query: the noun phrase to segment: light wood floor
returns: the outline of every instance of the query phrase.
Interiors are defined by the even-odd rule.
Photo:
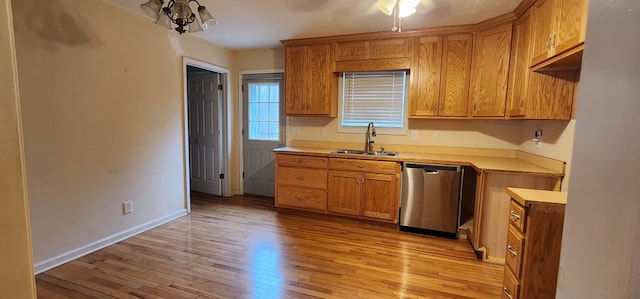
[[[38,275],[36,275],[38,298],[500,298],[503,267],[478,261],[466,240],[454,240],[397,232],[393,227],[337,217],[276,211],[271,198],[249,197],[219,198],[194,194],[191,214]]]

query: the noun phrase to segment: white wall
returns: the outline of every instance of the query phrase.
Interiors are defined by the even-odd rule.
[[[182,36],[153,24],[152,20],[105,1],[93,0],[14,1],[15,27],[23,121],[35,264],[48,266],[74,255],[73,251],[118,235],[129,233],[143,225],[166,220],[185,211],[185,189],[183,159],[183,55],[232,69],[233,53],[188,35]],[[122,215],[121,202],[133,199],[134,214]]]
[[[613,0],[609,1],[589,1],[589,17],[580,88],[581,99],[578,104],[573,152],[572,175],[564,228],[557,298],[640,298],[640,229],[638,181],[640,177],[640,141],[637,137],[640,130],[638,114],[640,110],[640,67],[640,2],[636,0]]]
[[[7,0],[0,0],[0,141],[0,240],[0,298],[36,298],[35,285],[33,274],[33,265],[27,196],[22,145],[22,132],[20,122],[20,112],[16,61],[11,8],[11,2]]]

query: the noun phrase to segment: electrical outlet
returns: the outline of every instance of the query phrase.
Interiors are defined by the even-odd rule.
[[[441,141],[442,137],[442,132],[440,131],[436,131],[435,134],[434,139],[437,141]]]
[[[320,135],[324,137],[325,135],[326,137],[326,128],[321,128],[320,133]]]
[[[299,135],[299,128],[295,127],[294,126],[291,130],[291,134],[294,135]]]
[[[410,136],[411,140],[417,140],[418,138],[418,132],[414,130],[412,130]]]
[[[534,131],[534,138],[540,140],[542,136],[542,130],[538,130]]]
[[[129,214],[133,212],[133,204],[131,200],[130,200],[122,203],[123,210],[123,214]]]

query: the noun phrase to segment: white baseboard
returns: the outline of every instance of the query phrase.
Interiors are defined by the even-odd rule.
[[[93,252],[131,237],[153,228],[171,221],[187,214],[186,208],[153,220],[143,224],[112,235],[89,244],[72,250],[52,258],[39,262],[35,263],[34,268],[35,275],[41,273],[78,258]]]

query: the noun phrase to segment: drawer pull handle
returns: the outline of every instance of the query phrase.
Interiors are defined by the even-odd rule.
[[[517,214],[512,210],[510,213],[511,215],[514,219],[514,221],[516,221],[520,220],[521,216]]]
[[[516,252],[512,249],[511,245],[508,245],[507,250],[513,257],[517,256],[517,252]]]
[[[356,167],[360,168],[364,168],[366,166],[361,164]]]
[[[506,287],[503,288],[503,292],[509,299],[513,299],[512,295],[510,294],[509,293]]]

